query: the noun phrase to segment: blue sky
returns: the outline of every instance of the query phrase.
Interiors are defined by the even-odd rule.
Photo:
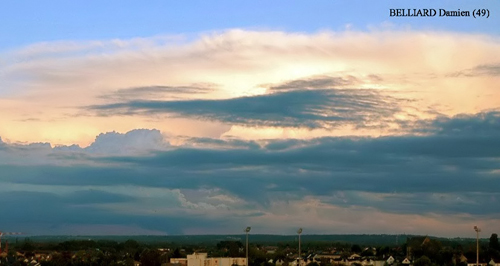
[[[232,28],[267,29],[306,32],[314,32],[327,29],[339,30],[350,24],[356,29],[365,30],[370,27],[378,27],[384,23],[391,23],[397,26],[410,26],[415,29],[450,30],[493,34],[498,35],[500,31],[496,25],[500,24],[500,18],[494,14],[500,4],[495,1],[410,1],[403,3],[399,1],[314,1],[314,3],[303,1],[290,2],[286,1],[191,1],[187,2],[165,1],[150,1],[146,3],[135,1],[53,1],[49,4],[35,1],[13,1],[2,4],[0,15],[3,22],[0,26],[1,38],[0,49],[12,48],[37,42],[61,40],[85,40],[144,37],[167,34],[193,34],[201,32]],[[479,8],[491,9],[492,15],[489,19],[457,18],[389,18],[389,8],[442,8],[452,10],[473,10]]]
[[[293,234],[299,226],[307,233],[321,234],[370,233],[400,233],[448,236],[474,236],[473,226],[478,225],[486,235],[499,232],[500,170],[500,67],[499,4],[495,1],[320,1],[312,2],[268,1],[150,1],[146,4],[133,1],[52,1],[50,5],[37,1],[4,2],[0,12],[0,202],[4,202],[0,230],[38,234],[236,234],[251,225],[254,233]],[[389,8],[429,8],[453,10],[490,9],[490,18],[390,18]]]

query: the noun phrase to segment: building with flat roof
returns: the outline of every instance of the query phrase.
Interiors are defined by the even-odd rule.
[[[190,255],[187,255],[187,258],[171,258],[169,262],[176,265],[189,266],[242,266],[246,266],[246,258],[223,257],[215,258],[208,258],[207,253],[196,253],[196,252]]]

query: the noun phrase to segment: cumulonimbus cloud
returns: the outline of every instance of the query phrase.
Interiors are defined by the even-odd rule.
[[[170,43],[152,40],[131,40],[113,44],[107,43],[41,45],[10,53],[0,69],[0,121],[3,140],[0,144],[0,186],[2,201],[6,203],[10,227],[20,220],[46,228],[53,224],[81,224],[83,219],[93,226],[97,224],[128,226],[136,225],[158,232],[192,232],[201,225],[213,228],[236,227],[247,221],[273,228],[297,226],[301,223],[317,226],[325,232],[332,225],[392,230],[389,226],[370,222],[391,219],[390,224],[404,230],[403,221],[423,222],[423,230],[436,228],[449,230],[449,221],[469,229],[470,217],[479,216],[491,224],[498,224],[499,150],[498,106],[497,71],[498,59],[491,57],[500,51],[497,37],[445,32],[400,31],[293,33],[232,30],[199,36],[193,40]],[[289,127],[306,128],[305,133],[293,139],[271,139],[266,131],[270,127],[281,131]],[[364,127],[390,128],[360,137],[351,137],[352,132]],[[241,134],[227,140],[220,137],[231,135],[232,125],[242,127]],[[184,142],[176,145],[164,136],[171,131]],[[264,133],[244,141],[249,128]],[[323,138],[307,138],[313,130],[324,130]],[[353,127],[352,131],[342,132],[345,125]],[[137,128],[154,128],[158,130],[132,130]],[[300,213],[298,220],[289,213]],[[81,142],[89,146],[69,145]]]

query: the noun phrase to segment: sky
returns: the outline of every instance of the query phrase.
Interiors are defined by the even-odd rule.
[[[416,234],[452,237],[475,237],[474,225],[481,228],[483,238],[500,232],[500,43],[500,4],[496,1],[159,1],[50,1],[12,1],[1,4],[0,16],[0,232],[23,232],[30,235],[151,235],[240,234],[250,225],[254,234],[294,234],[300,226],[305,234]],[[489,10],[490,17],[390,17],[390,9]]]

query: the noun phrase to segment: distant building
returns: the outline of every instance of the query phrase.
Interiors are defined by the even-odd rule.
[[[471,266],[476,266],[477,265],[476,262],[470,262],[466,265]],[[488,264],[486,263],[479,263],[479,266],[488,266]]]
[[[187,255],[187,258],[171,258],[170,263],[178,265],[191,266],[235,266],[233,265],[242,266],[246,266],[246,258],[221,257],[217,258],[208,258],[206,253],[196,253],[196,252],[190,255]]]
[[[180,265],[187,265],[187,259],[185,258],[171,258],[170,261],[171,264]]]
[[[366,259],[364,260],[360,263],[364,266],[374,266],[374,261],[370,259]]]
[[[456,262],[457,261],[461,263],[466,263],[467,265],[468,260],[462,253],[455,261],[455,264],[459,264]]]
[[[306,264],[305,260],[301,259],[300,262],[300,264],[298,260],[299,259],[296,259],[289,263],[290,266],[305,266]]]
[[[318,254],[313,257],[314,260],[319,261],[325,260],[331,263],[333,261],[341,258],[341,255],[339,254]]]
[[[496,262],[495,262],[492,258],[488,264],[488,266],[500,266],[500,263]]]
[[[262,249],[268,254],[275,254],[278,248],[277,246],[267,246]]]
[[[470,266],[475,266],[477,265],[476,261],[476,257],[472,258],[466,258],[466,257],[462,255],[460,259],[461,262],[467,262],[467,265]],[[491,265],[491,264],[484,262],[479,262],[479,265],[477,266],[500,266],[500,264]],[[491,259],[490,263],[492,262],[494,263],[493,259],[492,261]]]
[[[394,263],[395,259],[391,256],[386,260],[388,261],[386,261],[388,265],[392,265]]]
[[[414,260],[413,254],[414,250],[421,248],[426,245],[428,245],[433,241],[427,236],[416,236],[414,237],[408,237],[406,241],[407,247],[406,253],[406,257],[410,260]]]

